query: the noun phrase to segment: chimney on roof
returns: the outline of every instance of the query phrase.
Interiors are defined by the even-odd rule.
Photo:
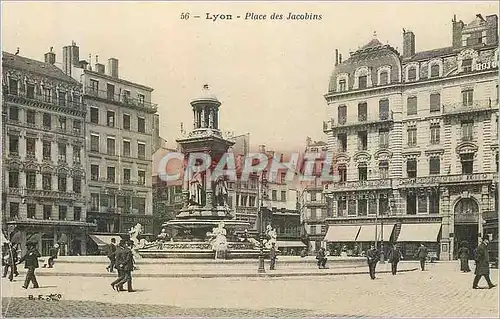
[[[488,45],[498,44],[498,16],[494,14],[486,16],[486,23],[487,27],[486,34],[486,39],[485,43]]]
[[[335,66],[337,66],[339,62],[339,60],[338,49],[335,49]]]
[[[56,56],[54,52],[53,51],[53,47],[50,47],[50,51],[44,54],[44,59],[45,63],[48,63],[53,65],[55,64]]]
[[[259,145],[258,150],[259,148],[259,153],[266,153],[266,149],[265,145]]]
[[[456,21],[456,15],[454,15],[454,17],[452,21],[452,47],[455,48],[460,48],[462,45],[462,31],[464,27],[464,23],[460,20],[461,21]]]
[[[101,74],[105,74],[105,66],[102,64],[98,62],[98,56],[97,54],[95,58],[96,60],[95,67],[95,71]]]
[[[403,29],[403,58],[407,58],[411,57],[415,55],[415,37],[414,32]]]
[[[114,58],[109,58],[108,61],[108,75],[115,78],[118,78],[118,59]]]
[[[79,48],[74,41],[72,41],[72,45],[63,47],[63,70],[66,74],[71,76],[72,72],[72,67],[79,67]]]

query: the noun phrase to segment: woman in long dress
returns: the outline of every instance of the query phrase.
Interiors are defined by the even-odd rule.
[[[468,243],[464,241],[464,242],[461,243],[461,247],[458,252],[458,256],[460,260],[460,268],[462,272],[470,272],[471,270],[468,263],[469,259],[469,253]]]

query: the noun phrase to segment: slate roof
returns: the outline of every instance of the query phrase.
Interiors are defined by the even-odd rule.
[[[372,40],[360,48],[360,50],[363,50],[369,48],[373,48],[381,46],[383,46],[383,45],[377,38],[373,38]]]
[[[441,48],[425,51],[417,52],[412,58],[411,56],[411,60],[424,60],[442,56],[447,55],[453,53],[454,49],[453,47],[444,47],[446,48]]]
[[[80,83],[71,77],[67,75],[60,69],[54,65],[17,55],[3,51],[2,52],[2,66],[11,68],[52,78],[67,82],[73,84],[79,85]]]

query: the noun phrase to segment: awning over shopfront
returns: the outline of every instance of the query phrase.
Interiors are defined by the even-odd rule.
[[[300,241],[277,241],[277,247],[280,248],[291,248],[306,247],[306,245]]]
[[[356,240],[358,242],[371,242],[375,241],[375,234],[377,234],[377,241],[382,241],[382,233],[383,235],[383,241],[389,241],[391,235],[394,228],[395,224],[383,225],[383,228],[381,224],[377,224],[377,228],[373,225],[362,225],[359,233]],[[383,229],[383,233],[382,230]]]
[[[104,246],[111,244],[111,239],[114,238],[115,238],[117,244],[119,243],[121,239],[119,236],[105,235],[89,235],[90,237],[99,247]]]
[[[441,229],[441,223],[426,223],[422,224],[402,224],[401,227],[400,233],[397,240],[399,242],[437,242],[440,229]]]
[[[332,242],[353,242],[355,241],[360,229],[360,225],[331,225],[328,229],[327,233],[323,241]]]

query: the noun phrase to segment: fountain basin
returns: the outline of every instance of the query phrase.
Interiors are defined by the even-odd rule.
[[[172,241],[170,242],[163,242],[155,243],[138,250],[139,255],[144,258],[172,258],[215,259],[215,253],[210,243],[202,241],[186,242],[178,242]],[[229,242],[226,254],[226,259],[245,259],[258,258],[259,250],[254,248],[252,243],[245,242]],[[267,257],[268,252],[267,249],[265,252]]]

